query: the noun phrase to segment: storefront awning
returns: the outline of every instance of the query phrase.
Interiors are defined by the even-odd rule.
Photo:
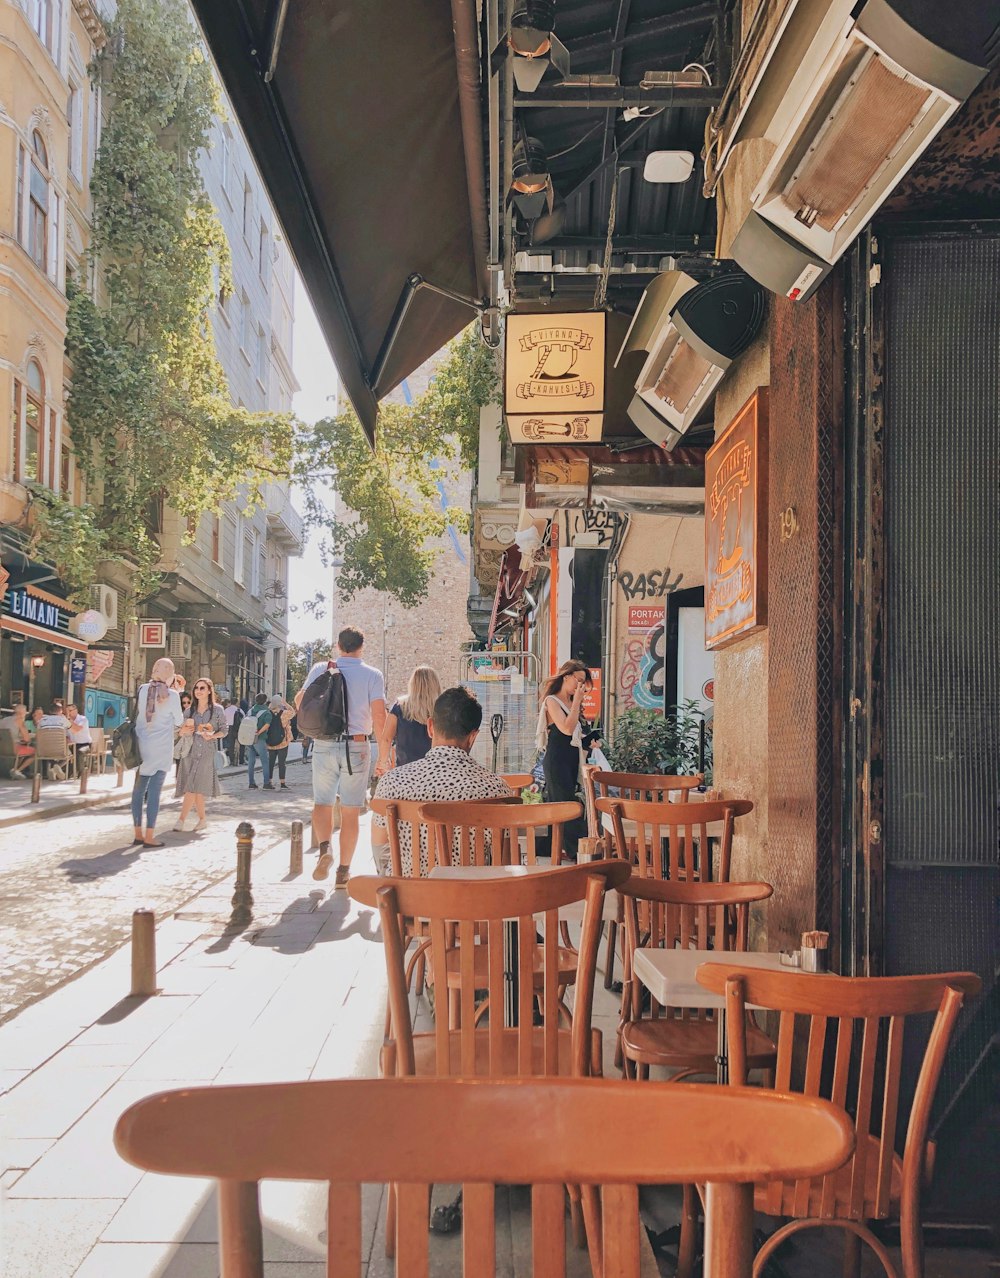
[[[519,607],[529,576],[522,566],[522,556],[518,546],[512,545],[505,549],[501,563],[497,589],[494,600],[488,635],[489,642],[497,631],[517,621],[519,616]]]
[[[193,5],[325,333],[346,392],[370,438],[374,437],[377,402],[473,319],[470,307],[425,287],[415,292],[388,356],[379,360],[409,279],[417,274],[430,285],[470,298],[478,298],[469,191],[466,177],[451,6],[438,0],[370,0],[351,6],[331,6],[315,0],[195,0]]]

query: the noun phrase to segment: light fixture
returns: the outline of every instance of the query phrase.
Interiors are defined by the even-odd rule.
[[[719,276],[699,284],[681,272],[665,272],[647,288],[617,361],[630,351],[647,351],[647,358],[636,382],[636,395],[629,406],[629,416],[643,433],[661,446],[670,450],[695,421],[734,360],[749,346],[761,328],[765,312],[765,292],[759,284],[741,271]]]
[[[769,142],[770,159],[752,195],[752,212],[736,237],[732,252],[737,261],[769,289],[805,301],[986,73],[986,46],[996,35],[996,9],[980,0],[953,0],[945,7],[937,0],[869,0],[860,6],[850,0],[799,0],[764,57],[764,69],[726,146],[757,137]]]
[[[646,154],[643,170],[643,179],[647,182],[655,184],[667,184],[684,183],[690,178],[694,167],[694,154],[689,151],[658,150]]]
[[[514,147],[512,158],[512,181],[508,197],[526,222],[533,222],[544,214],[551,214],[554,206],[554,193],[546,155],[540,143],[532,137],[523,136]]]
[[[508,45],[512,54],[512,69],[517,90],[522,93],[533,93],[537,88],[550,65],[562,78],[570,73],[570,55],[554,33],[555,0],[527,0],[516,8],[512,16],[508,33]]]
[[[30,662],[31,666],[36,670],[44,667],[46,658],[41,655],[36,655],[31,657]]]

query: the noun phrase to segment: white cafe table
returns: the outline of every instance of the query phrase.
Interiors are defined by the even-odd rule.
[[[640,947],[634,951],[633,968],[636,976],[662,1006],[697,1009],[713,1009],[721,1013],[716,1017],[718,1029],[717,1082],[728,1082],[728,1055],[724,998],[699,984],[696,978],[697,969],[707,963],[742,966],[774,971],[803,971],[783,963],[778,953],[742,952],[727,952],[718,950]]]

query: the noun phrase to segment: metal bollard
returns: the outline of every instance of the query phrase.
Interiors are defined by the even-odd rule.
[[[89,755],[85,755],[82,763],[78,764],[80,771],[80,777],[79,794],[84,796],[87,792],[90,768]]]
[[[131,980],[131,996],[136,997],[156,995],[155,916],[153,911],[146,909],[134,910],[132,917]]]
[[[32,778],[31,804],[40,803],[40,794],[42,777],[41,772],[36,763]]]
[[[303,822],[295,819],[291,824],[291,839],[289,872],[293,875],[300,875],[303,871]]]
[[[122,787],[124,782],[124,768],[119,765],[116,768],[116,788]]]
[[[255,829],[249,822],[242,822],[237,828],[237,864],[235,889],[232,901],[233,908],[229,926],[245,926],[251,922],[254,903],[251,890],[251,862]]]

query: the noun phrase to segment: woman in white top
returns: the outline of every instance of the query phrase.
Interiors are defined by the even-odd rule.
[[[142,761],[136,773],[132,797],[132,811],[135,836],[133,842],[156,848],[165,846],[155,839],[155,826],[163,782],[173,762],[174,733],[184,723],[179,694],[172,686],[175,676],[174,663],[168,658],[161,658],[154,663],[149,682],[140,687],[136,704],[135,732]],[[146,817],[143,827],[143,806]]]

